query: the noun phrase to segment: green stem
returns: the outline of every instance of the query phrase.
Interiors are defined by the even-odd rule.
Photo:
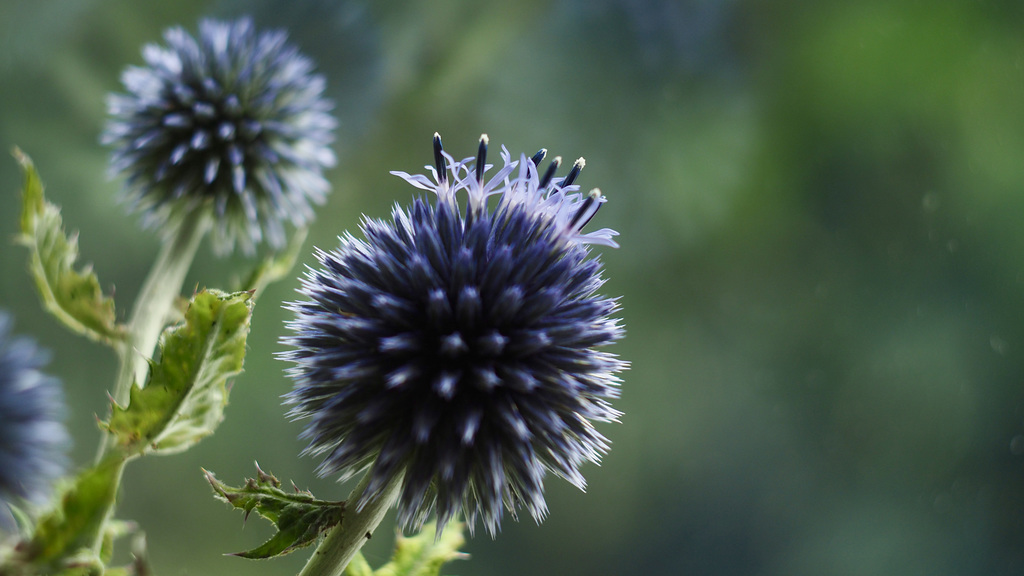
[[[136,299],[128,321],[128,337],[118,351],[119,369],[112,393],[113,399],[122,406],[127,404],[132,384],[145,381],[149,367],[148,362],[152,356],[160,335],[166,325],[175,302],[180,295],[183,283],[199,245],[210,224],[209,218],[203,214],[185,218],[169,241],[164,243]],[[99,463],[110,446],[111,435],[103,435],[95,461]]]
[[[391,479],[377,499],[370,502],[361,510],[356,511],[354,504],[366,488],[372,473],[371,469],[363,478],[350,495],[343,521],[329,532],[317,548],[298,576],[341,576],[350,561],[371,536],[388,510],[397,499],[402,487],[402,476],[399,475]]]
[[[104,467],[112,467],[109,478],[105,476],[99,476],[108,481],[104,489],[104,497],[99,503],[96,516],[92,516],[95,520],[90,523],[89,537],[87,541],[93,551],[99,556],[102,548],[108,522],[113,518],[121,481],[128,459],[112,456],[106,460],[97,463],[95,469],[99,475]]]

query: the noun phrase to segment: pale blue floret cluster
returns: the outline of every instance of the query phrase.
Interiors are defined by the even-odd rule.
[[[609,403],[619,395],[619,376],[628,364],[602,348],[623,337],[616,301],[597,294],[603,283],[600,260],[590,257],[587,244],[614,245],[614,230],[581,231],[604,200],[597,190],[582,195],[575,183],[584,162],[576,162],[566,177],[554,178],[561,159],[540,170],[544,152],[515,160],[503,149],[503,166],[488,179],[487,139],[482,137],[477,157],[456,161],[443,150],[435,134],[435,165],[427,168],[433,177],[394,173],[434,198],[416,198],[409,209],[396,205],[389,220],[364,219],[361,239],[347,233],[335,251],[316,251],[320,266],[307,271],[300,291],[305,299],[287,306],[295,314],[282,358],[295,364],[288,371],[295,384],[287,399],[293,417],[309,420],[303,436],[310,442],[306,452],[323,458],[318,473],[346,478],[370,469],[371,481],[355,506],[361,507],[376,498],[394,478],[403,478],[398,504],[400,525],[417,530],[434,511],[440,527],[461,514],[472,526],[479,517],[490,535],[497,533],[505,509],[513,516],[523,507],[538,522],[546,516],[543,480],[548,471],[583,489],[586,483],[578,468],[585,462],[597,462],[610,446],[593,423],[615,421],[621,415]]]
[[[257,32],[249,18],[232,22],[202,21],[196,38],[177,26],[164,32],[166,46],[148,45],[142,52],[147,66],[128,68],[122,78],[128,94],[112,95],[109,101],[110,118],[102,139],[114,147],[110,170],[126,177],[126,196],[132,209],[141,213],[145,225],[170,233],[183,217],[210,206],[217,219],[213,230],[214,248],[220,253],[230,252],[237,243],[247,254],[263,241],[278,249],[286,243],[285,222],[300,227],[313,219],[313,204],[323,204],[330,187],[322,171],[334,165],[336,159],[330,147],[336,122],[329,112],[333,104],[323,97],[325,79],[313,72],[313,63],[288,42],[283,31]]]
[[[69,444],[69,437],[64,425],[65,407],[60,381],[40,371],[49,359],[49,354],[39,348],[28,338],[10,336],[10,317],[0,311],[0,502],[21,498],[38,502],[46,497],[52,482],[62,474],[67,464],[66,452]]]

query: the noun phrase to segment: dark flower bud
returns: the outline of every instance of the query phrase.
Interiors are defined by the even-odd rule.
[[[323,204],[330,187],[321,172],[336,162],[330,146],[336,122],[329,112],[333,104],[323,97],[325,80],[313,72],[313,63],[287,42],[283,31],[257,32],[249,18],[233,22],[201,21],[197,38],[178,27],[165,31],[166,46],[148,45],[143,51],[146,67],[128,67],[122,78],[128,93],[112,95],[109,100],[110,119],[101,140],[114,147],[110,172],[126,177],[126,196],[132,210],[143,214],[143,224],[169,234],[183,218],[207,210],[216,218],[213,230],[214,249],[219,253],[229,253],[237,243],[248,254],[263,240],[276,249],[285,245],[285,222],[302,227],[313,219],[312,204]]]

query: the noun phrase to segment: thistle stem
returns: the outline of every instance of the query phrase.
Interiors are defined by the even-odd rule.
[[[119,369],[112,393],[113,399],[122,406],[127,404],[132,384],[136,382],[145,382],[151,358],[161,333],[166,325],[176,298],[180,296],[181,288],[199,245],[210,225],[210,218],[200,213],[185,218],[169,240],[162,247],[135,301],[127,323],[129,336],[118,351]],[[96,458],[97,463],[101,462],[111,442],[111,435],[103,435]]]
[[[371,476],[372,469],[362,479],[351,493],[342,522],[331,530],[318,546],[298,576],[341,576],[350,561],[371,536],[388,510],[398,498],[402,484],[402,474],[394,476],[376,499],[366,504],[362,510],[355,510],[354,504],[367,487]]]

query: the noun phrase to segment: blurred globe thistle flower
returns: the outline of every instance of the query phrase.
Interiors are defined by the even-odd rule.
[[[142,212],[144,225],[169,233],[184,218],[198,210],[212,210],[216,217],[213,235],[215,251],[222,254],[232,251],[236,241],[245,253],[252,253],[261,240],[278,249],[285,244],[284,222],[300,227],[313,219],[312,204],[323,204],[330,187],[321,172],[336,163],[330,146],[336,122],[330,114],[332,103],[323,96],[325,80],[313,72],[314,64],[288,43],[284,31],[257,32],[249,18],[230,22],[203,20],[196,38],[178,26],[165,31],[166,46],[147,45],[143,51],[146,67],[129,67],[121,77],[128,93],[111,95],[108,105],[111,116],[101,140],[114,147],[110,172],[126,176],[126,196],[133,211]]]
[[[546,151],[514,161],[503,147],[503,167],[486,179],[487,137],[482,137],[477,157],[457,161],[443,151],[439,135],[434,138],[435,166],[427,167],[432,177],[393,172],[412,185],[435,194],[434,203],[418,197],[409,209],[396,205],[389,221],[365,219],[360,227],[365,240],[346,233],[336,251],[317,251],[320,268],[307,271],[300,293],[309,299],[287,305],[296,315],[281,358],[296,364],[287,370],[295,385],[286,398],[293,418],[311,420],[302,435],[310,442],[305,452],[323,457],[317,473],[347,478],[370,468],[371,478],[355,505],[361,510],[397,478],[403,478],[398,503],[400,525],[417,530],[436,509],[439,529],[461,512],[472,528],[478,516],[491,536],[497,533],[503,513],[524,507],[538,523],[547,515],[542,482],[548,470],[582,489],[586,483],[578,468],[585,462],[598,462],[609,444],[592,423],[614,421],[621,415],[608,402],[619,395],[619,377],[628,364],[601,348],[623,337],[616,301],[596,294],[603,283],[600,260],[589,258],[588,243],[615,246],[613,230],[581,231],[604,200],[597,189],[582,195],[574,183],[584,163],[581,158],[564,178],[554,178],[561,161],[557,157],[543,173],[538,167]],[[465,194],[464,207],[456,197]]]
[[[69,438],[63,422],[64,414],[63,394],[58,380],[41,372],[41,368],[48,362],[49,354],[39,349],[27,338],[13,338],[9,335],[10,323],[9,316],[0,311],[0,500],[9,502],[14,498],[22,498],[38,502],[47,496],[52,481],[62,474],[66,465],[66,454]]]

